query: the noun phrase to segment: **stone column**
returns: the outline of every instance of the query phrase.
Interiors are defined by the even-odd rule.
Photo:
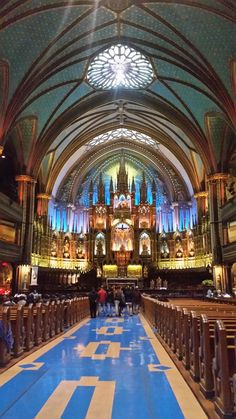
[[[75,205],[74,207],[73,203],[69,203],[68,205],[67,203],[67,210],[66,208],[67,214],[67,229],[71,232],[73,229],[74,219],[74,215]]]
[[[172,203],[173,213],[173,230],[176,231],[178,230],[179,226],[179,204],[178,202],[174,202]]]
[[[38,216],[48,216],[48,211],[49,201],[51,200],[51,196],[46,193],[39,193],[41,194],[37,194],[37,212]]]
[[[46,193],[41,193],[37,195],[37,211],[38,217],[42,227],[40,230],[40,233],[38,238],[39,244],[39,253],[43,256],[49,256],[51,247],[51,240],[50,221],[48,211],[49,213],[49,201],[51,200],[51,196]]]
[[[35,194],[35,188],[36,180],[28,175],[19,175],[15,177],[18,184],[18,199],[23,211],[21,230],[21,234],[20,243],[22,247],[22,263],[30,265],[31,263],[32,246],[33,234],[34,210]]]
[[[208,180],[209,201],[210,219],[211,242],[212,258],[214,281],[216,288],[220,288],[224,292],[228,287],[227,269],[223,264],[223,258],[222,247],[224,243],[222,220],[221,212],[221,208],[226,201],[226,183],[229,175],[225,173],[216,173],[208,177],[207,182]]]

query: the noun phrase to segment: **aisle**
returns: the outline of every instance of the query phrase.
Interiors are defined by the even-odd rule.
[[[0,418],[46,418],[50,419],[59,418],[67,419],[71,418],[102,419],[143,419],[196,418],[201,419],[206,417],[195,398],[170,359],[155,337],[151,329],[141,315],[127,318],[103,318],[87,320],[70,330],[65,334],[21,361],[13,367],[0,375]]]

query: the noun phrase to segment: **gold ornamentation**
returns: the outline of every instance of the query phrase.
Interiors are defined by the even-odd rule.
[[[37,181],[32,177],[28,175],[16,175],[15,178],[16,181],[19,182],[24,182],[37,183]]]
[[[203,197],[207,198],[208,196],[208,192],[206,191],[202,191],[198,192],[194,194],[194,198],[198,199],[199,198],[205,198]]]
[[[230,175],[227,173],[222,173],[218,172],[220,173],[216,173],[212,175],[208,176],[207,180],[208,182],[220,180],[226,180],[228,179]]]
[[[50,195],[46,193],[40,193],[38,194],[37,195],[37,199],[41,199],[50,200],[52,199],[51,195]]]

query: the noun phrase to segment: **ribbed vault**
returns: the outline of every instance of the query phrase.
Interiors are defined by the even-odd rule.
[[[118,153],[124,146],[125,139],[90,151],[86,145],[96,136],[115,128],[124,127],[149,135],[159,146],[153,151],[146,144],[141,148],[126,141],[126,152],[153,167],[166,185],[171,197],[175,199],[174,187],[168,172],[170,168],[183,186],[187,196],[204,188],[206,174],[228,170],[228,162],[235,148],[236,128],[235,107],[236,7],[232,0],[207,0],[151,1],[139,0],[63,1],[49,0],[40,2],[24,0],[20,2],[1,0],[0,20],[0,146],[15,148],[20,172],[29,174],[38,180],[38,191],[51,193],[64,186],[72,173],[76,173],[74,184],[84,181],[82,167],[86,171],[106,158],[111,158],[112,148]],[[118,43],[127,45],[145,56],[150,61],[153,71],[152,82],[137,90],[116,88],[109,91],[95,88],[87,81],[87,72],[90,64],[95,57],[106,49]],[[70,199],[74,199],[75,193],[72,189]]]

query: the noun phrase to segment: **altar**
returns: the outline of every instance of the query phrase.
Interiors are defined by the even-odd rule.
[[[136,278],[138,279],[142,278],[142,265],[132,265],[130,264],[126,266],[119,266],[114,264],[108,265],[104,264],[102,270],[102,276],[105,278]]]
[[[113,278],[106,278],[106,285],[107,287],[116,286],[122,286],[120,287],[127,286],[138,286],[139,282],[139,278],[131,277],[115,277],[117,278],[111,277]]]

